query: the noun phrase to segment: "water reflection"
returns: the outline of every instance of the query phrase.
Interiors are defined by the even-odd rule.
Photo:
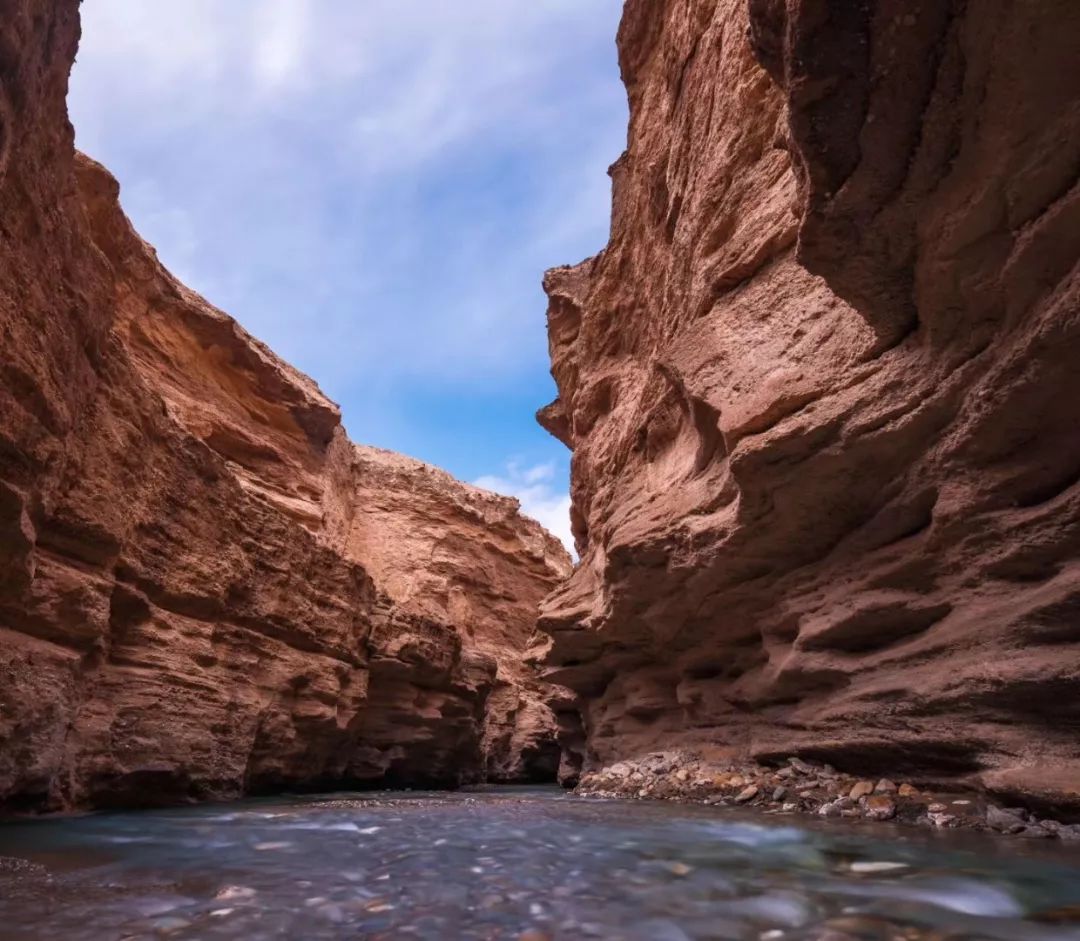
[[[835,821],[793,826],[791,818],[764,818],[706,808],[574,798],[555,789],[501,789],[476,793],[344,795],[8,824],[0,828],[0,937],[15,939],[357,939],[581,939],[808,941],[812,940],[1080,941],[1080,857],[1066,849],[957,833],[929,834]]]

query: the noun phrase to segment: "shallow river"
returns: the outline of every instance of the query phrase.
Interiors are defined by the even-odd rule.
[[[756,941],[879,939],[1042,941],[1080,938],[1080,850],[955,833],[930,834],[875,825],[760,816],[718,809],[576,798],[554,789],[505,789],[447,794],[405,793],[287,798],[168,811],[99,815],[0,825],[0,937],[7,939],[387,939],[391,938],[452,939],[752,939]]]

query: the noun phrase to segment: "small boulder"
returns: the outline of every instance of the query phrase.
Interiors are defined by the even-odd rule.
[[[759,794],[759,788],[755,785],[749,785],[734,798],[737,803],[745,803],[754,799]]]
[[[1026,823],[1024,819],[1013,811],[991,805],[987,807],[986,820],[989,827],[997,831],[1005,833],[1018,833],[1025,829]]]
[[[859,800],[872,794],[874,790],[874,786],[873,782],[866,780],[862,780],[855,784],[850,790],[849,795],[852,800]]]
[[[883,821],[891,819],[896,815],[896,806],[892,798],[884,794],[875,794],[866,799],[864,811],[868,819]]]

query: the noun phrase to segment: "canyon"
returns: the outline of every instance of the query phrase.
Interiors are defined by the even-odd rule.
[[[694,775],[749,762],[776,769],[792,758],[843,773],[979,790],[1069,817],[1080,814],[1080,79],[1074,62],[1080,15],[1066,0],[843,4],[806,0],[627,0],[617,43],[631,111],[627,150],[614,165],[610,244],[596,257],[545,275],[552,370],[559,396],[537,418],[572,451],[572,522],[580,563],[508,498],[474,488],[416,460],[349,441],[337,408],[316,385],[169,273],[123,215],[116,179],[76,149],[64,99],[80,33],[78,0],[0,0],[0,811],[30,811],[172,803],[293,789],[438,786],[603,777],[674,750],[692,756]]]
[[[118,184],[103,167],[75,151],[64,98],[80,30],[77,1],[5,0],[0,4],[0,208],[3,220],[0,295],[0,807],[11,811],[174,803],[278,790],[553,779],[559,765],[557,698],[525,662],[540,599],[570,572],[570,558],[559,542],[518,512],[518,502],[458,482],[424,463],[348,441],[337,409],[315,385],[167,272],[120,211]]]
[[[1080,76],[1074,65],[1080,12],[1069,3],[822,3],[815,0],[628,0],[619,34],[620,63],[631,109],[628,149],[613,166],[612,239],[596,258],[547,273],[549,337],[558,397],[537,418],[573,450],[573,528],[582,560],[571,578],[543,603],[541,626],[550,636],[546,676],[577,691],[586,725],[589,772],[681,749],[698,761],[779,763],[793,755],[852,773],[972,788],[1076,816],[1080,807]]]

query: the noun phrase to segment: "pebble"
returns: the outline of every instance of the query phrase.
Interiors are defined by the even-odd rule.
[[[870,819],[882,821],[892,819],[896,813],[896,806],[893,800],[885,794],[876,794],[867,798],[865,806],[865,816]]]
[[[899,786],[898,793],[900,797],[914,797],[919,795],[919,790],[909,783],[904,783]]]
[[[875,786],[874,792],[880,794],[890,794],[897,793],[898,789],[897,785],[889,779],[880,779]]]
[[[849,795],[851,799],[856,800],[866,797],[873,793],[875,787],[872,781],[864,780],[855,784],[850,790]]]
[[[1025,828],[1026,824],[1025,820],[1015,812],[991,805],[987,808],[986,819],[988,826],[997,831],[1007,833],[1019,833]]]
[[[909,868],[907,864],[898,862],[884,861],[856,861],[850,865],[850,872],[861,874],[873,874],[901,870]]]
[[[226,901],[255,898],[257,891],[249,887],[231,885],[222,888],[215,896],[215,900]]]
[[[674,861],[665,864],[665,869],[672,874],[679,877],[684,877],[693,871],[691,866],[679,861]]]
[[[749,785],[735,797],[735,801],[739,803],[744,803],[749,801],[756,797],[759,793],[759,788],[755,785]]]

